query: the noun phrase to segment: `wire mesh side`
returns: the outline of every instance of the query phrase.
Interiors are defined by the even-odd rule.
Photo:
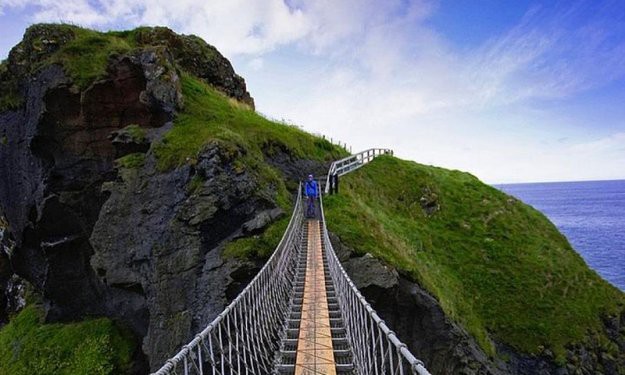
[[[303,214],[301,189],[298,189],[297,199],[286,231],[271,257],[246,288],[201,332],[152,375],[182,374],[186,375],[197,374],[227,375],[234,374],[270,374],[273,368],[274,354],[279,347],[279,335],[285,316],[295,274],[296,258],[301,242]]]
[[[323,238],[325,246],[329,272],[334,284],[344,325],[346,329],[348,340],[353,353],[355,372],[362,375],[386,375],[407,374],[430,375],[423,363],[415,357],[378,315],[358,290],[345,271],[337,257],[330,241],[325,221],[325,214],[323,208],[323,199],[320,198]]]

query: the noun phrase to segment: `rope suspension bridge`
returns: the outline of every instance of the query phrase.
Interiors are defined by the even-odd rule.
[[[305,375],[322,374],[333,375],[337,374],[380,375],[410,374],[429,375],[423,363],[416,358],[377,314],[357,289],[341,265],[332,247],[326,227],[322,195],[318,197],[319,215],[315,218],[306,218],[302,190],[300,186],[291,218],[283,237],[268,261],[246,288],[201,332],[152,375],[184,374],[239,375],[246,374]],[[332,163],[325,186],[327,193],[332,176],[343,175],[357,169],[380,155],[393,153],[389,149],[370,149]]]

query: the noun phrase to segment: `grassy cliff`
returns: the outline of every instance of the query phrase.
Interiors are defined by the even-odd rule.
[[[535,209],[481,182],[470,174],[428,166],[385,156],[343,178],[341,195],[329,196],[325,202],[329,229],[338,234],[345,243],[362,253],[370,253],[390,263],[424,287],[438,299],[446,313],[465,327],[488,353],[494,354],[493,339],[527,353],[539,353],[546,347],[555,352],[558,359],[563,359],[565,345],[583,341],[590,332],[602,333],[601,317],[620,312],[625,304],[625,296],[591,270],[549,220]]]
[[[85,374],[102,375],[130,373],[132,365],[132,357],[136,347],[134,340],[126,331],[120,329],[108,319],[96,319],[67,324],[42,324],[42,310],[36,305],[29,305],[0,330],[0,374],[22,375],[31,374],[49,375],[56,374]]]
[[[601,317],[623,311],[625,296],[589,269],[556,228],[539,212],[464,173],[426,166],[389,157],[381,157],[342,180],[340,195],[328,197],[326,204],[329,229],[339,235],[344,242],[361,253],[370,253],[384,260],[428,290],[440,303],[445,312],[469,331],[488,354],[495,354],[495,340],[527,353],[538,353],[547,347],[562,358],[566,344],[583,341],[588,334],[603,335]],[[113,55],[133,53],[140,49],[164,48],[168,38],[179,38],[168,46],[184,46],[176,52],[176,66],[165,64],[164,68],[176,70],[184,105],[177,111],[173,126],[158,139],[153,140],[148,153],[132,153],[118,159],[116,164],[124,169],[141,168],[149,157],[154,157],[159,171],[165,173],[183,165],[194,165],[198,156],[207,145],[216,142],[232,153],[236,171],[248,171],[260,183],[259,193],[288,212],[292,203],[292,193],[297,185],[268,160],[273,154],[288,155],[291,160],[326,162],[345,156],[344,150],[295,127],[270,121],[254,112],[250,105],[236,100],[192,71],[194,59],[185,59],[186,49],[209,60],[217,53],[195,37],[175,36],[165,29],[140,28],[132,31],[102,33],[65,25],[36,25],[42,30],[16,50],[16,67],[28,69],[20,73],[26,76],[49,64],[60,64],[80,91],[107,75],[107,65]],[[68,324],[41,324],[40,310],[30,305],[0,331],[0,374],[43,373],[124,373],[128,371],[133,345],[130,339],[109,320],[100,319]],[[266,258],[275,247],[288,221],[286,217],[270,226],[262,234],[236,240],[226,245],[225,256]],[[0,111],[19,108],[23,104],[18,83],[4,62],[0,67]],[[195,177],[187,186],[190,195],[203,183]],[[144,138],[139,129],[131,128],[134,137]]]
[[[194,163],[194,159],[206,144],[218,141],[222,146],[240,154],[234,165],[241,171],[246,170],[251,171],[266,189],[262,189],[262,194],[268,191],[275,192],[273,196],[267,198],[274,199],[288,214],[292,206],[292,191],[296,189],[297,181],[286,180],[280,171],[266,162],[265,158],[275,152],[285,152],[295,159],[304,159],[329,162],[347,155],[346,151],[321,138],[309,134],[296,127],[274,122],[262,117],[245,105],[229,98],[195,77],[184,73],[182,77],[182,90],[185,102],[184,110],[178,115],[173,128],[153,147],[161,170],[166,170],[187,163]],[[288,215],[272,225],[259,236],[247,237],[230,242],[226,247],[225,256],[267,258],[274,249],[288,223]]]

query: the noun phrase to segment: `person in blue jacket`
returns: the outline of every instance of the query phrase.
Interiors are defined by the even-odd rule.
[[[318,191],[318,187],[317,183],[314,179],[312,174],[308,176],[308,180],[305,183],[305,194],[307,198],[307,211],[306,216],[310,218],[315,217],[316,213],[315,208],[315,201],[317,197]]]

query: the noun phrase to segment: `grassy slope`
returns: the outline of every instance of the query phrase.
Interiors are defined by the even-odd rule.
[[[165,136],[162,142],[154,146],[160,169],[166,170],[185,163],[194,163],[198,154],[207,143],[214,141],[220,142],[222,146],[228,149],[241,151],[241,156],[235,162],[235,167],[241,170],[247,170],[261,182],[260,194],[275,193],[265,198],[274,200],[289,214],[292,203],[292,195],[287,192],[296,189],[296,181],[285,181],[281,173],[264,161],[264,154],[286,151],[295,157],[323,161],[329,161],[345,156],[346,152],[325,140],[309,134],[295,127],[270,121],[251,110],[246,106],[230,99],[193,76],[183,74],[182,81],[185,107],[175,121],[175,125]],[[269,227],[261,236],[240,239],[227,245],[226,255],[245,257],[267,257],[275,247],[288,223],[286,217]]]
[[[263,161],[263,152],[272,152],[266,147],[283,147],[296,157],[315,160],[330,161],[337,157],[344,156],[345,151],[320,138],[314,136],[295,127],[271,121],[259,115],[245,105],[227,97],[195,77],[183,73],[182,84],[184,100],[184,109],[175,120],[175,126],[165,137],[163,143],[155,149],[162,169],[166,169],[185,163],[187,158],[194,158],[204,145],[213,140],[219,140],[245,150],[254,159]]]
[[[590,270],[557,229],[538,211],[482,183],[470,174],[422,165],[389,157],[382,157],[342,179],[342,194],[326,198],[326,206],[329,229],[336,233],[349,245],[363,253],[369,252],[396,266],[428,289],[440,302],[444,310],[468,329],[488,353],[494,354],[491,336],[525,352],[538,353],[542,346],[552,349],[562,361],[565,344],[582,340],[588,330],[599,330],[601,326],[600,316],[621,310],[625,301],[624,295]],[[427,188],[438,197],[441,210],[428,218],[424,213],[419,202],[424,193]]]
[[[41,324],[41,310],[34,305],[29,305],[14,318],[0,332],[0,374],[23,375],[38,374],[42,375],[53,374],[57,375],[70,374],[108,375],[129,373],[134,347],[133,339],[116,327],[109,319],[98,319],[68,324]]]

